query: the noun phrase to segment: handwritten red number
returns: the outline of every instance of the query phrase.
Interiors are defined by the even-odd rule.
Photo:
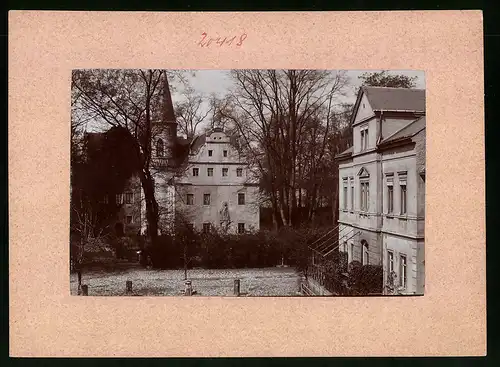
[[[240,36],[240,41],[235,45],[237,46],[241,46],[243,42],[247,37],[247,36],[245,33]]]
[[[222,46],[226,40],[227,38],[226,36],[222,41],[219,37],[217,40],[217,44],[219,44],[219,46]]]
[[[236,38],[236,36],[233,37],[229,39],[226,37],[222,38],[220,37],[214,38],[210,37],[206,43],[205,41],[207,37],[207,34],[208,33],[204,32],[201,34],[203,38],[197,43],[201,47],[209,47],[212,42],[214,42],[220,46],[222,46],[226,44],[230,46]],[[236,46],[240,47],[243,43],[246,38],[247,38],[247,34],[243,33],[239,38],[239,42],[236,43]]]
[[[207,33],[205,32],[202,33],[203,39],[198,43],[201,47],[205,47],[204,46],[203,42],[207,36]]]

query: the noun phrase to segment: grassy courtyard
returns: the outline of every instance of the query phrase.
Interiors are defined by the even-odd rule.
[[[298,296],[298,282],[299,278],[294,268],[277,268],[243,269],[188,269],[188,279],[192,281],[192,286],[196,296],[233,296],[234,279],[240,279],[240,288],[241,296]],[[133,283],[133,290],[132,295],[139,296],[182,296],[184,289],[184,270],[168,270],[146,269],[136,264],[125,264],[121,266],[115,266],[111,268],[92,268],[82,271],[82,284],[88,285],[89,296],[125,296],[126,281],[130,279]],[[70,279],[70,289],[72,295],[77,295],[77,275],[72,273]]]

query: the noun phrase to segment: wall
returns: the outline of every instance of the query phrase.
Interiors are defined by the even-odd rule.
[[[392,250],[394,255],[394,270],[397,274],[396,283],[399,287],[400,275],[400,255],[406,255],[407,259],[407,288],[399,291],[402,294],[422,294],[423,290],[423,265],[422,261],[423,251],[423,241],[419,241],[385,233],[382,235],[383,239],[384,259],[383,263],[384,275],[384,284],[387,280],[388,270],[388,250]]]
[[[415,152],[412,145],[405,147],[384,151],[382,157],[382,168],[384,176],[383,180],[383,223],[382,230],[393,233],[415,237],[422,234],[418,232],[417,223],[418,219],[423,220],[423,218],[418,216],[418,201],[417,201],[420,178],[416,171],[416,159]],[[407,213],[401,216],[401,203],[400,176],[397,172],[406,171],[407,205]],[[387,173],[393,173],[393,207],[394,209],[392,214],[388,214],[388,196]]]
[[[425,129],[412,138],[415,143],[416,159],[416,166],[418,175],[417,180],[417,213],[418,217],[423,219],[418,220],[417,227],[418,234],[424,237],[425,229],[425,175],[426,153],[426,134]]]
[[[365,94],[361,97],[360,103],[356,112],[356,116],[354,120],[354,124],[355,124],[360,121],[365,119],[368,117],[373,115],[373,111],[367,98]]]
[[[124,232],[129,235],[136,234],[140,231],[141,227],[142,215],[141,211],[142,191],[140,180],[137,176],[133,176],[132,178],[128,180],[124,188],[123,193],[123,205],[121,206],[116,219],[116,223],[122,223],[124,227]],[[132,203],[128,204],[125,201],[125,193],[132,193],[133,195]],[[132,223],[127,223],[127,216],[132,217]],[[115,200],[115,198],[109,198],[109,200]]]
[[[227,202],[231,223],[230,231],[237,232],[237,223],[245,223],[245,229],[259,229],[260,215],[258,196],[258,188],[249,175],[247,164],[241,160],[239,153],[231,143],[229,138],[225,133],[217,131],[207,134],[205,144],[196,152],[190,154],[188,167],[183,177],[178,180],[176,199],[179,211],[185,214],[198,230],[203,229],[203,223],[211,222],[214,226],[220,224],[220,211],[224,202]],[[186,205],[186,196],[188,192],[194,195],[194,205]],[[210,194],[212,203],[208,206],[203,205],[203,194]],[[245,205],[238,205],[238,193],[245,193]],[[199,176],[193,176],[193,168],[198,168]],[[223,168],[228,168],[228,176],[222,176]],[[237,168],[242,168],[242,177],[237,176]],[[213,176],[208,176],[208,168],[213,168]],[[227,151],[227,157],[224,157],[224,151]],[[209,150],[213,152],[209,157]]]
[[[220,185],[206,185],[202,186],[194,185],[185,185],[177,187],[177,208],[186,218],[189,222],[193,223],[197,230],[202,230],[204,223],[210,223],[215,226],[220,225],[220,211],[224,202],[228,202],[228,209],[231,223],[230,230],[236,232],[238,223],[245,223],[245,229],[259,229],[259,208],[258,203],[253,200],[257,195],[258,188],[239,185],[224,186]],[[194,194],[194,205],[186,205],[186,193]],[[238,193],[245,193],[245,205],[238,205]],[[203,198],[204,194],[210,194],[211,200],[210,205],[203,205]]]

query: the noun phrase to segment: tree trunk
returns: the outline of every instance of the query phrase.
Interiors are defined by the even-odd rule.
[[[144,192],[146,204],[146,216],[148,228],[148,234],[151,240],[151,244],[156,244],[158,236],[158,224],[159,208],[155,196],[154,182],[152,177],[149,171],[143,170],[140,177],[142,187]]]
[[[285,202],[285,193],[284,195],[283,190],[281,187],[280,191],[279,200],[279,211],[281,219],[282,222],[284,226],[289,226],[289,223],[286,216],[285,205],[284,200]]]

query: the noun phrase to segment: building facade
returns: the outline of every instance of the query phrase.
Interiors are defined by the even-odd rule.
[[[180,215],[198,231],[207,231],[216,226],[231,233],[243,233],[259,229],[259,216],[258,185],[250,176],[247,164],[242,160],[234,137],[230,137],[220,128],[215,128],[195,138],[190,147],[187,165],[182,176],[176,179],[176,203],[177,214]]]
[[[168,82],[165,82],[163,101],[164,108],[163,119],[154,126],[154,132],[152,158],[152,173],[155,183],[155,194],[159,209],[159,231],[174,233],[176,224],[184,222],[198,231],[208,231],[216,227],[226,230],[231,233],[242,233],[259,230],[260,216],[258,195],[259,191],[257,182],[250,176],[248,164],[241,158],[236,137],[228,135],[220,128],[214,128],[203,134],[190,138],[179,137]],[[145,202],[142,199],[141,212],[137,218],[140,222],[141,233],[145,234],[147,227]],[[124,217],[130,214],[125,210]],[[135,177],[131,181],[139,182]]]
[[[358,261],[365,265],[379,265],[383,266],[384,294],[423,294],[424,286],[424,228],[425,206],[425,90],[396,88],[362,87],[359,92],[352,117],[353,143],[351,147],[337,156],[339,163],[339,240],[340,250],[347,253],[348,262]]]

